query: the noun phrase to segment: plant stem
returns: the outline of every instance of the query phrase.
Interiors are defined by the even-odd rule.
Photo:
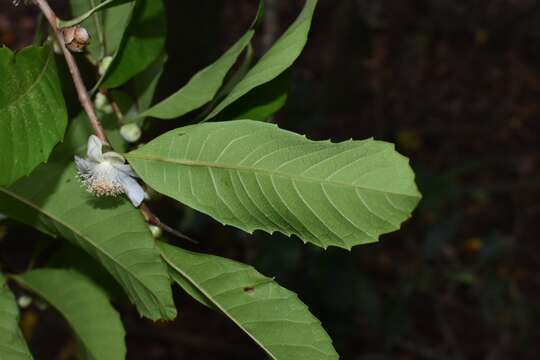
[[[72,78],[81,104],[87,115],[97,137],[105,143],[108,143],[104,130],[98,118],[83,81],[75,59],[71,53],[66,47],[62,33],[58,26],[58,18],[46,0],[34,0],[36,4],[46,18],[54,32],[67,64]]]
[[[63,35],[58,26],[59,19],[46,0],[34,0],[47,20],[54,32],[67,64],[77,92],[80,102],[88,116],[90,123],[93,128],[95,133],[105,144],[109,144],[102,126],[98,118],[94,107],[91,101],[83,81],[75,59],[71,53],[67,48],[65,44]],[[194,240],[164,224],[151,211],[145,204],[141,204],[140,210],[149,224],[157,226],[163,230],[183,239],[196,243]],[[119,120],[124,118],[117,104],[109,93],[104,92],[110,102]]]

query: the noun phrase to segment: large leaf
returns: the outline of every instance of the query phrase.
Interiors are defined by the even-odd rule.
[[[299,16],[295,21],[273,46],[234,88],[231,92],[205,119],[206,120],[214,117],[224,109],[249,92],[257,87],[266,83],[274,79],[290,67],[300,55],[306,43],[311,24],[312,18],[317,4],[317,0],[306,0],[304,8]]]
[[[157,190],[215,218],[225,224],[233,225],[249,232],[260,229],[270,232],[279,231],[288,235],[294,234],[303,239],[325,248],[332,245],[348,249],[355,245],[376,241],[379,235],[396,230],[410,215],[420,198],[408,160],[396,152],[392,144],[371,139],[338,143],[326,141],[310,141],[301,135],[279,129],[276,125],[246,120],[207,123],[179,128],[169,132],[140,148],[126,155],[130,163],[147,184]]]
[[[166,28],[166,22],[165,9],[162,0],[139,0],[137,4],[123,44],[111,67],[105,76],[101,86],[105,88],[110,88],[117,87],[123,84],[134,76],[140,73],[159,57],[163,50],[165,44]]]
[[[49,234],[66,238],[82,248],[96,259],[108,270],[124,289],[131,301],[135,303],[140,313],[151,319],[171,319],[175,317],[176,311],[172,298],[166,266],[161,260],[153,239],[141,214],[127,200],[118,198],[97,198],[84,191],[76,177],[76,172],[72,159],[72,149],[78,148],[68,141],[60,150],[56,159],[37,169],[31,176],[20,181],[8,188],[0,188],[0,212]],[[70,138],[78,136],[87,140],[88,133],[70,131]]]
[[[249,43],[254,34],[254,30],[249,30],[223,55],[215,62],[193,76],[185,86],[169,97],[160,102],[141,114],[140,117],[144,117],[148,116],[163,119],[172,119],[186,114],[191,111],[195,110],[212,100],[222,85],[226,75],[235,63],[238,57]]]
[[[339,359],[332,345],[332,341],[319,322],[299,299],[296,294],[278,285],[275,281],[262,275],[250,266],[224,258],[191,252],[166,244],[160,244],[163,256],[173,270],[172,276],[180,285],[187,283],[198,290],[208,301],[227,316],[253,339],[274,360],[296,360],[300,359],[319,360]]]
[[[0,47],[0,154],[0,186],[10,184],[19,178],[29,174],[34,168],[47,159],[55,144],[63,138],[67,123],[67,114],[51,46],[47,45],[43,47],[32,46],[15,53],[8,49]]]
[[[0,359],[19,360],[31,360],[33,358],[23,337],[19,327],[19,311],[13,295],[7,285],[5,279],[0,272]]]
[[[58,311],[67,321],[77,337],[81,350],[84,359],[107,360],[125,359],[126,349],[124,340],[125,332],[119,315],[109,302],[107,297],[102,290],[86,277],[74,271],[54,269],[39,269],[15,276],[15,280],[23,287],[37,294]]]
[[[106,56],[115,57],[119,49],[126,29],[130,21],[136,0],[127,0],[125,1],[116,1],[109,4],[101,10],[93,13],[87,19],[83,21],[81,25],[87,29],[91,37],[91,41],[87,48],[87,55],[91,62],[98,64]],[[85,16],[90,11],[101,5],[109,0],[70,0],[73,17]]]

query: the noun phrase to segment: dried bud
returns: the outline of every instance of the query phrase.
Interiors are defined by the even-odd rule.
[[[64,39],[65,44],[68,49],[74,52],[82,52],[86,45],[90,44],[90,37],[86,29],[78,25],[70,27],[64,28],[63,27],[62,32]]]

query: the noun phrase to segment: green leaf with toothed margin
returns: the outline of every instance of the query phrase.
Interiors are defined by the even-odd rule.
[[[33,46],[25,48],[19,52],[13,53],[10,49],[0,47],[0,186],[9,185],[18,179],[29,174],[41,163],[46,161],[55,145],[63,138],[67,123],[67,112],[56,68],[52,46],[48,44],[42,47]]]
[[[131,301],[135,304],[141,315],[154,320],[161,319],[173,319],[176,315],[176,309],[173,302],[167,269],[160,256],[148,227],[139,210],[133,207],[130,202],[123,198],[97,198],[85,191],[76,177],[76,170],[72,160],[73,152],[80,154],[77,150],[79,141],[85,142],[89,134],[84,132],[84,128],[75,123],[68,134],[67,139],[55,152],[51,160],[34,171],[30,177],[22,179],[10,187],[0,187],[0,212],[50,235],[65,238],[81,248],[101,263],[122,287]]]
[[[247,120],[207,123],[182,127],[167,133],[125,156],[141,178],[154,189],[213,217],[224,224],[232,225],[249,232],[259,229],[271,233],[277,231],[287,235],[296,235],[304,241],[323,247],[336,246],[348,249],[355,245],[376,241],[380,235],[397,230],[402,222],[409,218],[421,197],[414,180],[414,175],[407,158],[397,153],[392,144],[372,139],[337,143],[326,141],[311,141],[301,135],[280,129],[275,125]]]
[[[36,294],[48,303],[62,315],[73,330],[77,338],[82,359],[95,360],[120,360],[125,359],[126,347],[124,339],[125,333],[119,314],[110,303],[104,291],[85,276],[75,271],[55,269],[39,269],[14,276],[18,284]]]
[[[299,359],[320,360],[330,360],[340,358],[332,345],[332,341],[317,319],[310,312],[306,305],[302,303],[296,294],[280,286],[273,279],[263,276],[252,267],[229,259],[187,251],[164,243],[159,243],[162,255],[170,266],[173,279],[183,287],[189,283],[188,293],[193,294],[193,289],[197,289],[197,299],[204,296],[206,304],[211,304],[229,318],[253,339],[273,360],[295,360]]]
[[[0,359],[21,360],[29,360],[33,359],[28,347],[19,327],[19,310],[15,298],[8,287],[4,277],[0,272]]]

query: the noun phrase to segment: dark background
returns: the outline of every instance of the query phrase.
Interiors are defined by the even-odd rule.
[[[257,233],[250,237],[164,199],[152,206],[167,222],[202,242],[191,248],[247,262],[299,295],[326,327],[343,359],[487,359],[540,359],[539,293],[540,149],[540,2],[531,0],[321,0],[307,47],[295,67],[288,105],[273,119],[282,127],[306,134],[311,139],[375,138],[395,142],[399,151],[411,158],[424,199],[412,217],[399,232],[383,236],[378,244],[356,247],[351,253],[337,249],[321,250],[294,239]],[[203,307],[178,291],[179,319],[173,323],[153,323],[140,319],[133,308],[119,304],[126,327],[129,359],[264,359],[266,355],[226,318]],[[255,0],[167,1],[169,28],[168,49],[170,57],[157,97],[165,97],[181,86],[195,72],[211,62],[248,28],[257,7]],[[75,347],[62,321],[52,311],[33,306],[23,312],[23,328],[38,359],[71,359]],[[35,10],[11,7],[8,0],[0,0],[0,42],[17,49],[32,40],[35,23]],[[42,236],[10,221],[0,223],[0,248],[2,260],[23,271],[28,249],[37,246]],[[259,55],[295,18],[304,2],[299,0],[273,0],[262,33],[255,39]],[[61,11],[66,1],[57,0],[50,3]]]

